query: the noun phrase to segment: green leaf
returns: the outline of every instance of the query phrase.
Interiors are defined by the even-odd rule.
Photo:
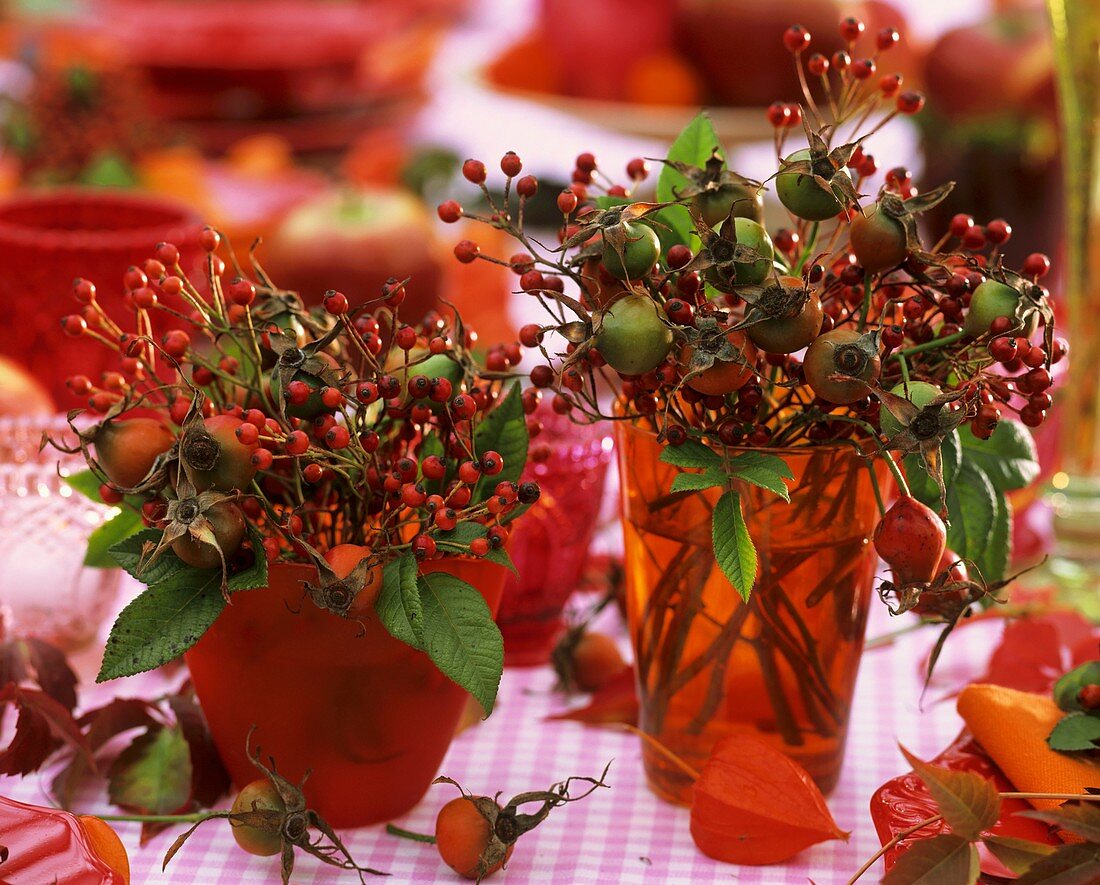
[[[948,547],[964,558],[978,560],[989,546],[993,531],[997,508],[998,495],[986,474],[978,467],[968,461],[964,461],[955,480],[947,489],[947,506],[950,523],[948,527],[947,538]]]
[[[157,544],[163,533],[155,529],[146,529],[114,545],[109,552],[114,561],[135,578],[149,585],[165,580],[178,572],[190,568],[169,549],[164,551],[153,563],[138,571],[146,543]]]
[[[497,475],[483,477],[476,486],[473,501],[477,503],[490,496],[494,487],[501,482],[518,482],[526,464],[529,439],[520,386],[515,382],[504,399],[495,407],[478,426],[474,434],[474,450],[479,456],[488,450],[497,451],[503,458],[503,470]]]
[[[712,535],[715,557],[718,564],[727,578],[744,600],[748,600],[755,582],[758,566],[756,550],[745,523],[741,508],[740,497],[736,491],[727,491],[719,499],[713,511]]]
[[[116,758],[109,771],[109,797],[112,803],[139,814],[170,814],[178,811],[186,805],[190,797],[192,776],[192,767],[189,745],[178,727],[165,727],[152,728],[139,736]]]
[[[608,195],[601,195],[596,197],[595,202],[598,209],[603,210],[615,207],[629,204],[631,201],[627,198]]]
[[[708,114],[702,112],[695,117],[679,134],[670,147],[667,158],[670,162],[678,162],[698,167],[703,167],[715,148],[724,156],[718,135]],[[657,184],[657,201],[668,202],[676,199],[676,192],[684,188],[688,183],[687,179],[670,165],[663,165]]]
[[[505,525],[517,519],[527,512],[534,504],[528,503],[518,502],[509,510],[501,514],[498,518],[499,525]]]
[[[1100,716],[1078,712],[1069,714],[1057,723],[1046,741],[1052,749],[1063,752],[1089,751],[1100,747]]]
[[[375,609],[383,625],[393,637],[417,649],[423,649],[423,613],[417,581],[417,564],[413,554],[407,554],[384,565],[382,587],[375,605]]]
[[[231,594],[235,592],[264,588],[268,586],[268,563],[263,546],[263,537],[250,522],[247,526],[248,539],[254,552],[254,558],[252,566],[248,569],[229,576],[227,582],[227,589]]]
[[[988,475],[995,488],[1001,492],[1027,487],[1037,478],[1039,471],[1037,452],[1032,434],[1019,422],[1011,419],[1001,419],[989,440],[978,440],[968,429],[961,434],[965,460],[978,466]]]
[[[96,681],[101,682],[154,669],[175,658],[193,646],[218,617],[225,606],[219,570],[198,570],[185,567],[147,589],[126,606],[115,621],[105,647],[102,665]]]
[[[690,473],[684,472],[676,475],[671,486],[671,492],[695,491],[724,486],[727,481],[727,476],[720,469],[711,468],[702,473]]]
[[[502,548],[491,549],[483,558],[488,561],[506,568],[518,577],[519,573],[517,568],[507,551]]]
[[[975,840],[984,831],[996,824],[1000,813],[1001,800],[995,787],[991,782],[973,772],[953,771],[923,762],[901,746],[901,751],[928,789],[953,834],[968,840]]]
[[[780,457],[751,453],[746,453],[732,459],[729,469],[730,474],[736,479],[759,487],[778,495],[788,502],[791,498],[783,477],[792,478],[791,471],[785,462]]]
[[[129,509],[121,509],[114,517],[101,525],[90,534],[84,560],[84,566],[99,568],[114,568],[118,565],[111,553],[111,548],[140,530],[143,523],[139,514]]]
[[[952,834],[942,834],[914,842],[902,855],[882,880],[885,885],[971,885],[977,881],[980,870],[980,861],[977,849],[968,839]]]
[[[1061,709],[1067,712],[1079,711],[1084,710],[1077,698],[1081,689],[1090,684],[1100,684],[1100,660],[1093,660],[1079,666],[1068,672],[1055,683],[1053,690],[1053,696],[1056,703]]]
[[[700,113],[684,128],[670,147],[667,157],[669,161],[701,167],[706,163],[715,147],[724,156],[719,138],[707,113]],[[694,224],[686,207],[678,205],[666,207],[654,215],[654,229],[658,232],[664,254],[673,244],[691,245],[695,234]],[[670,202],[676,200],[676,192],[682,190],[688,183],[685,177],[669,165],[663,165],[657,184],[657,201]]]
[[[661,462],[684,468],[704,469],[714,467],[721,468],[723,463],[720,455],[709,447],[694,440],[688,440],[678,446],[665,446],[662,451],[660,457]]]
[[[487,527],[478,523],[468,521],[460,523],[452,530],[438,533],[434,535],[437,545],[459,549],[468,550],[471,542],[475,539],[485,537],[488,531]]]
[[[1093,885],[1100,880],[1100,845],[1092,844],[1076,844],[1064,846],[1048,857],[1032,866],[1025,874],[1016,880],[1016,885]]]
[[[730,458],[732,472],[736,473],[743,469],[765,470],[781,478],[793,480],[794,476],[788,464],[782,457],[761,452],[744,452]]]
[[[488,715],[493,709],[503,669],[503,640],[484,599],[476,589],[452,575],[437,572],[419,575],[418,582],[423,613],[423,630],[424,650],[444,674],[473,695]]]
[[[983,837],[983,842],[994,856],[1011,871],[1019,875],[1027,871],[1032,865],[1053,853],[1056,849],[1051,845],[1038,843],[1023,839],[992,834]]]
[[[1091,842],[1100,844],[1100,810],[1095,802],[1081,802],[1077,803],[1067,803],[1055,809],[1042,811],[1032,810],[1017,812],[1018,816],[1026,817],[1052,824],[1069,831]]]
[[[100,504],[104,503],[99,492],[101,482],[89,468],[62,478],[64,483],[92,501]]]
[[[920,454],[914,453],[906,456],[903,460],[906,478],[913,496],[922,503],[938,511],[940,504],[940,494],[938,485],[927,471]],[[949,487],[954,482],[963,459],[963,451],[958,432],[953,430],[942,442],[940,452],[944,482]]]

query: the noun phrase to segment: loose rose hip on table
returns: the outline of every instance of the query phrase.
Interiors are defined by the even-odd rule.
[[[751,733],[800,764],[826,792],[839,776],[854,682],[879,553],[893,572],[877,589],[894,614],[913,609],[948,633],[972,609],[1002,601],[1009,581],[1011,492],[1032,483],[1038,468],[1029,429],[1044,423],[1051,405],[1052,366],[1065,356],[1044,279],[1050,261],[1039,253],[1018,266],[1003,259],[1002,246],[1012,238],[1011,220],[958,217],[944,230],[919,227],[953,190],[953,182],[925,182],[871,154],[872,136],[896,117],[920,114],[925,102],[890,66],[904,34],[847,17],[826,33],[796,23],[775,37],[775,49],[793,61],[803,102],[776,101],[766,111],[775,134],[772,173],[756,182],[734,170],[706,113],[690,121],[659,165],[655,192],[639,198],[638,160],[614,170],[587,151],[562,158],[562,176],[575,182],[559,198],[558,246],[540,248],[523,224],[529,191],[500,198],[491,163],[474,159],[476,199],[490,202],[485,214],[458,192],[439,211],[511,235],[523,249],[521,289],[548,317],[521,333],[531,385],[554,395],[554,409],[579,421],[612,420],[620,465],[627,599],[642,731],[694,767],[702,766],[715,742],[732,731]],[[648,744],[643,750],[649,783],[660,796],[688,804],[692,779]],[[455,247],[458,261],[516,262],[470,240]],[[788,214],[780,228],[766,229],[758,208],[769,189]],[[590,719],[618,715],[625,704],[600,701]]]

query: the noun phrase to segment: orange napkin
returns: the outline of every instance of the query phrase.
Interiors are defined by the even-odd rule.
[[[1084,793],[1086,787],[1100,787],[1100,764],[1049,749],[1046,739],[1055,724],[1065,715],[1048,696],[987,684],[972,684],[963,690],[957,701],[957,709],[978,742],[1020,792]],[[1062,804],[1062,800],[1030,800],[1037,809],[1049,809]]]

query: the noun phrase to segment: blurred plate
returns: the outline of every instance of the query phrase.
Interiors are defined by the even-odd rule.
[[[625,135],[670,143],[700,110],[695,105],[651,105],[580,98],[522,88],[494,81],[487,66],[476,73],[478,85],[492,93],[541,105],[591,124]],[[727,149],[735,145],[772,140],[774,130],[767,120],[765,108],[743,108],[719,106],[706,108],[718,134]]]

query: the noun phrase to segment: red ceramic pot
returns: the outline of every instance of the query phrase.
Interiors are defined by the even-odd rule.
[[[563,625],[562,613],[569,598],[580,584],[600,510],[613,443],[605,425],[579,425],[545,407],[537,413],[544,426],[536,441],[550,444],[553,454],[546,462],[529,463],[523,478],[539,482],[541,497],[517,524],[509,540],[509,550],[520,576],[507,576],[498,619],[505,645],[505,663],[510,666],[538,666],[546,663]]]
[[[73,278],[86,277],[96,283],[103,298],[115,308],[122,288],[121,279],[127,268],[150,257],[157,242],[174,241],[183,251],[185,267],[197,250],[197,236],[202,225],[200,217],[182,203],[126,192],[96,189],[65,189],[17,195],[0,203],[0,295],[7,315],[6,330],[0,337],[0,352],[25,366],[63,408],[76,405],[63,382],[70,374],[82,373],[96,380],[104,369],[117,368],[117,357],[96,341],[68,339],[58,327],[60,317],[80,307],[71,297]]]
[[[280,773],[295,783],[311,768],[305,787],[306,801],[336,828],[362,826],[397,818],[415,806],[429,787],[450,744],[467,700],[467,693],[441,673],[426,655],[392,638],[377,619],[363,625],[340,619],[303,600],[302,581],[316,577],[310,566],[285,564],[272,567],[268,589],[238,593],[201,640],[185,655],[192,679],[219,753],[238,788],[257,778],[258,772],[246,756],[246,738],[254,724],[253,745],[275,759]],[[423,571],[445,571],[471,584],[482,593],[494,614],[499,603],[505,570],[485,561],[443,560],[422,566]]]

